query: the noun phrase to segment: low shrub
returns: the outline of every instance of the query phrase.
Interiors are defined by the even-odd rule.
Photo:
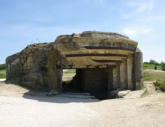
[[[165,81],[162,81],[158,80],[153,84],[155,84],[156,90],[158,90],[165,91]]]

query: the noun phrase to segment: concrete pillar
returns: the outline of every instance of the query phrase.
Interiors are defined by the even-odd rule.
[[[113,77],[113,89],[117,89],[119,86],[119,85],[120,81],[119,83],[120,77],[119,79],[120,75],[120,70],[119,65],[116,65],[113,69],[113,75],[112,73]]]
[[[133,56],[131,55],[129,55],[127,61],[127,68],[128,82],[128,89],[132,90],[133,88],[133,81],[132,76],[133,78]]]
[[[120,65],[120,88],[123,89],[127,89],[128,87],[127,79],[128,81],[127,76],[127,60],[123,60],[121,64]]]
[[[59,62],[58,59],[55,59],[57,54],[56,52],[52,51],[51,50],[48,57],[47,70],[47,80],[49,87],[50,90],[54,92],[52,93],[58,93],[62,92],[62,76],[63,72],[61,66],[58,66],[61,64],[56,64]]]
[[[62,80],[63,70],[61,69],[57,69],[57,88],[58,92],[62,92]]]
[[[113,77],[113,72],[114,68],[113,67],[109,67],[107,70],[108,72],[107,76],[108,84],[108,92],[113,90],[114,89],[114,85],[113,80],[114,82]]]
[[[134,56],[134,89],[141,89],[143,86],[143,55],[141,51],[139,51],[141,50],[137,48]]]
[[[54,69],[56,70],[52,70],[50,71],[49,69],[48,77],[48,81],[49,87],[50,89],[59,93],[62,92],[62,73],[63,75],[62,69]]]

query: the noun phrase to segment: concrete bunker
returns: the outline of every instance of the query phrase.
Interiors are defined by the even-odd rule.
[[[125,36],[116,33],[112,33],[91,31],[87,31],[80,34],[64,35],[58,36],[55,42],[35,44],[27,46],[26,48],[19,53],[8,57],[6,60],[7,68],[7,81],[22,84],[28,86],[50,91],[54,91],[56,94],[63,92],[62,83],[62,69],[76,69],[76,74],[72,81],[72,85],[76,88],[80,89],[85,92],[88,92],[100,99],[107,98],[110,96],[111,91],[118,89],[123,90],[127,89],[132,90],[141,89],[143,86],[142,59],[142,53],[137,47],[138,43],[132,40]]]

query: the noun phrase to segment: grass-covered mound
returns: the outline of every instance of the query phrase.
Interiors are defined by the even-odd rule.
[[[143,79],[145,80],[143,81],[152,81],[156,80],[165,81],[165,71],[157,70],[149,69],[145,69],[143,75],[144,75]]]
[[[0,64],[0,78],[6,78],[6,65],[4,64]]]
[[[156,81],[155,84],[156,89],[159,90],[165,91],[165,71],[157,70],[149,69],[145,69],[144,72],[144,78],[143,76],[144,81]]]

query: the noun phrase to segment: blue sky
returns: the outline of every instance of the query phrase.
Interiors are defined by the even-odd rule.
[[[132,39],[138,41],[140,49],[144,52],[144,61],[149,61],[150,59],[154,59],[160,62],[165,60],[165,1],[163,0],[0,0],[0,64],[5,62],[6,57],[20,51],[24,48],[29,44],[40,42],[50,42],[55,40],[58,35],[63,34],[79,33],[83,31],[94,30],[99,31],[112,32],[116,32],[127,35]]]

